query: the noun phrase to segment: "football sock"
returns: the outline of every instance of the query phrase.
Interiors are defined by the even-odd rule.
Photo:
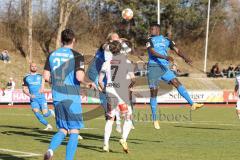
[[[112,120],[107,120],[106,124],[105,125],[104,141],[104,145],[108,145],[109,144],[109,140],[111,135],[113,122]]]
[[[129,134],[131,130],[132,126],[132,120],[125,120],[123,127],[123,132],[122,137],[124,141],[126,141]]]
[[[157,101],[156,97],[153,98],[152,96],[150,99],[151,110],[152,112],[152,120],[155,121],[157,120],[156,112],[157,108]]]
[[[38,112],[34,112],[34,113],[36,117],[39,121],[41,123],[46,126],[48,125],[48,121],[44,119],[43,115],[42,114]]]
[[[190,105],[193,105],[193,102],[185,88],[184,89],[183,85],[180,85],[177,89],[180,95],[185,98]]]
[[[53,151],[54,151],[60,146],[62,142],[65,138],[66,136],[63,132],[59,131],[53,136],[53,137],[49,146],[49,149]]]
[[[66,149],[66,160],[73,160],[74,158],[75,153],[77,149],[78,141],[78,134],[76,133],[71,133],[69,139]]]

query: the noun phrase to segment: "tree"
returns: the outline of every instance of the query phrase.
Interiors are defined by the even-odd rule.
[[[29,60],[27,61],[31,62],[32,60],[32,39],[33,41],[32,34],[32,22],[33,24],[32,19],[32,0],[27,0],[28,12],[28,24],[27,28],[28,32],[28,48]]]
[[[56,47],[54,48],[59,48],[61,43],[60,39],[61,37],[61,33],[65,28],[69,19],[69,17],[73,9],[79,4],[80,0],[58,0],[59,13],[59,17],[57,33],[56,42]]]

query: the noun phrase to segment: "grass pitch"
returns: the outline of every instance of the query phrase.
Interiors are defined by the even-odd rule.
[[[121,160],[125,159],[130,160],[183,160],[235,160],[239,159],[240,136],[240,122],[236,117],[235,112],[235,108],[231,107],[207,107],[195,112],[189,112],[188,108],[182,107],[160,107],[161,130],[155,130],[150,120],[150,108],[146,104],[147,108],[139,108],[135,110],[135,129],[129,135],[128,145],[130,150],[130,154],[125,154],[118,142],[120,136],[115,130],[114,126],[110,143],[111,152],[108,153],[102,152],[104,126],[105,122],[104,117],[100,117],[85,122],[86,129],[80,131],[85,140],[80,140],[75,158],[77,160]],[[0,108],[0,160],[41,160],[55,131],[42,131],[44,127],[37,121],[29,108]],[[65,154],[65,149],[67,141],[65,141],[54,154],[54,160],[64,160]],[[55,123],[53,118],[47,118],[53,124]],[[90,108],[84,108],[85,111]]]

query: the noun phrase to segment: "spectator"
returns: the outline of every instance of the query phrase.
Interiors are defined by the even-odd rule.
[[[240,74],[240,63],[239,65],[235,67],[234,72],[235,70],[235,75],[236,75]]]
[[[224,77],[224,75],[222,71],[221,73],[219,66],[217,62],[216,64],[212,66],[209,76],[210,77],[215,77],[213,78],[220,77]]]
[[[2,51],[2,53],[0,55],[0,59],[4,61],[4,63],[10,63],[11,62],[10,59],[9,54],[7,50],[6,50]]]
[[[177,77],[188,77],[189,75],[189,73],[182,73],[178,68],[176,63],[173,63],[172,67],[171,65],[171,69]]]
[[[235,74],[234,67],[231,63],[227,70],[227,77],[230,78],[234,78],[235,76]]]
[[[14,82],[12,77],[11,77],[8,82],[7,85],[7,89],[8,91],[11,95],[10,101],[8,105],[13,105],[13,92],[15,88],[15,82]]]

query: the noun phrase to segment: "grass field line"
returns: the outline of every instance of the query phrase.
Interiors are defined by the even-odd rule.
[[[188,122],[181,121],[177,122],[179,121],[160,121],[160,123],[173,124],[184,124],[199,125],[199,124],[206,125],[212,125],[229,126],[240,126],[240,122],[239,124],[235,123],[220,123],[217,121],[186,121]],[[27,116],[34,117],[34,115],[32,114],[18,114],[12,113],[10,114],[0,113],[0,116]],[[137,121],[135,122],[142,123],[152,123],[152,121]],[[94,120],[105,120],[105,118],[97,118]],[[97,128],[83,128],[86,129],[99,129]]]
[[[17,153],[16,155],[12,155],[12,156],[17,157],[29,157],[42,156],[42,154],[38,154],[30,152],[26,152],[14,150],[1,148],[0,147],[0,151],[4,152]],[[11,156],[0,156],[0,158],[9,157]]]

